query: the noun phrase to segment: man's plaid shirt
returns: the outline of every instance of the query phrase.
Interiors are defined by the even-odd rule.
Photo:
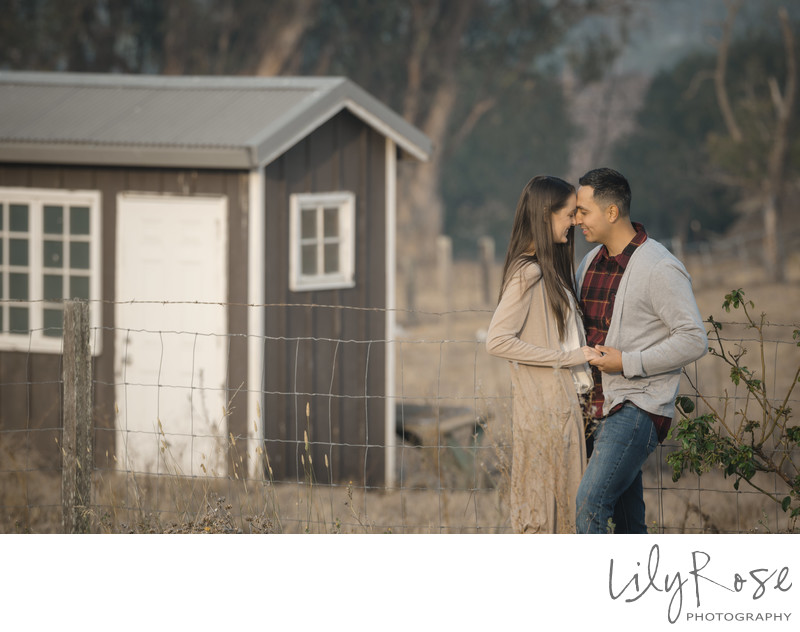
[[[642,224],[633,222],[637,234],[620,254],[614,257],[609,256],[607,248],[603,246],[588,267],[585,274],[580,294],[580,306],[583,313],[588,346],[604,345],[611,320],[616,293],[625,270],[635,249],[646,241],[647,234]],[[601,372],[596,367],[591,366],[594,384],[589,405],[591,415],[596,419],[602,419],[604,398],[602,387]],[[657,430],[659,441],[663,441],[671,423],[671,418],[658,415],[648,412]],[[615,413],[623,404],[619,404],[612,409],[609,414]]]

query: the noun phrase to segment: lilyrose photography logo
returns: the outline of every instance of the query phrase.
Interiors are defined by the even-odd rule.
[[[630,546],[623,554],[610,557],[608,564],[608,598],[626,608],[646,602],[648,614],[671,624],[685,623],[740,622],[789,625],[778,629],[796,629],[798,621],[792,612],[798,600],[794,584],[796,572],[778,550],[759,551],[756,540],[752,549],[717,550],[713,552],[696,545],[683,550],[666,549],[654,543],[639,554]]]

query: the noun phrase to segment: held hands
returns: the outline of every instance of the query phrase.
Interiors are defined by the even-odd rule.
[[[612,373],[621,373],[623,370],[622,355],[620,350],[614,348],[601,345],[596,345],[593,349],[589,347],[583,347],[584,353],[588,362],[592,365],[597,367],[601,372]],[[593,357],[589,356],[589,352],[593,352]]]
[[[588,346],[584,346],[580,348],[584,354],[586,362],[591,364],[593,361],[601,358],[602,354],[594,348]]]

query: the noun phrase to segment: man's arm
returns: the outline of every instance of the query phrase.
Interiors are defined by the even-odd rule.
[[[654,267],[649,284],[650,300],[656,314],[669,330],[668,335],[660,342],[644,350],[620,353],[624,376],[628,378],[655,375],[674,371],[695,361],[708,352],[708,339],[692,290],[690,278],[681,265],[667,259],[661,261]]]

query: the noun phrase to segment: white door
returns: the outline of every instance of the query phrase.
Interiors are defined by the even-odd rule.
[[[225,417],[227,360],[227,203],[225,198],[191,197],[121,193],[118,198],[115,327],[115,361],[117,413],[117,465],[130,471],[195,475],[224,475],[227,438]]]

